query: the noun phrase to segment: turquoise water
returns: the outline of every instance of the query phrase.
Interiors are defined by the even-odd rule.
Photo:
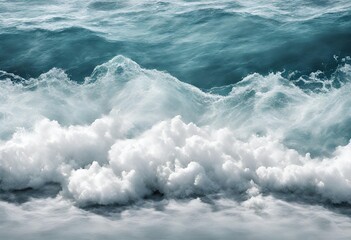
[[[289,72],[299,71],[303,75],[319,70],[329,73],[334,71],[337,64],[332,56],[346,57],[351,55],[350,38],[350,1],[258,1],[250,3],[243,1],[220,1],[89,1],[32,1],[28,2],[18,1],[1,1],[2,6],[0,63],[2,70],[26,77],[36,77],[54,67],[62,68],[71,76],[73,81],[80,81],[91,73],[94,67],[103,63],[120,54],[132,59],[144,67],[168,72],[182,81],[190,83],[202,89],[236,83],[249,74],[256,72],[262,74],[285,70]]]
[[[351,136],[351,3],[347,1],[211,1],[95,1],[19,1],[0,1],[0,238],[11,239],[63,239],[114,239],[118,236],[123,239],[258,239],[347,239],[351,232],[350,210],[351,196],[350,140]]]

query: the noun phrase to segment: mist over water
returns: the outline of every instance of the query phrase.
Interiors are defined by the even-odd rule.
[[[91,239],[99,238],[108,239],[207,239],[346,239],[350,236],[351,172],[350,164],[351,148],[351,46],[351,5],[349,1],[257,1],[250,3],[243,1],[38,1],[0,1],[0,146],[0,238],[9,239]]]

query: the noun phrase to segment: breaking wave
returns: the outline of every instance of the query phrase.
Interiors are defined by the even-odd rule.
[[[107,62],[96,67],[91,75],[81,84],[72,81],[62,69],[53,69],[37,78],[25,79],[5,71],[0,72],[0,188],[4,191],[32,188],[39,189],[49,183],[58,183],[61,188],[60,195],[82,206],[94,204],[127,204],[158,194],[171,198],[188,198],[216,193],[242,195],[248,199],[264,194],[281,193],[309,196],[330,203],[351,203],[351,169],[348,162],[351,151],[351,108],[350,88],[351,70],[348,58],[342,59],[332,75],[327,78],[321,71],[295,79],[283,77],[282,73],[272,73],[268,75],[251,74],[238,83],[205,91],[180,81],[165,72],[144,69],[128,58],[118,56]]]

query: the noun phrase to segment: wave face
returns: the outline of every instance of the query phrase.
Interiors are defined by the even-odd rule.
[[[244,1],[95,1],[30,1],[0,1],[0,45],[0,187],[0,238],[21,239],[25,233],[31,239],[85,239],[90,237],[112,239],[117,235],[124,239],[233,239],[233,234],[241,239],[282,239],[312,238],[319,239],[346,239],[350,236],[351,174],[350,162],[351,150],[351,92],[350,1],[281,1],[248,3]]]

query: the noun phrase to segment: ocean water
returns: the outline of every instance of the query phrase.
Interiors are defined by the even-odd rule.
[[[171,1],[143,0],[108,1],[0,0],[0,239],[289,239],[350,239],[351,232],[351,2],[347,0],[266,1],[220,0],[216,1],[178,0]]]

